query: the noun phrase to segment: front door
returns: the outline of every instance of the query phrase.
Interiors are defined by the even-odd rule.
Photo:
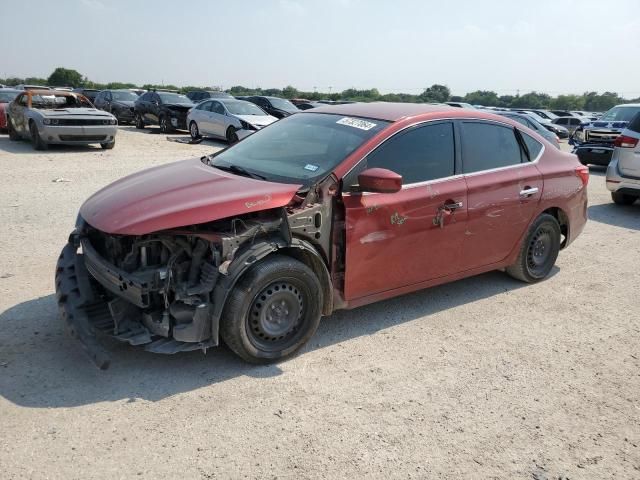
[[[518,243],[530,224],[542,195],[543,181],[535,162],[531,162],[520,145],[514,127],[481,121],[463,121],[461,127],[462,165],[468,189],[468,216],[463,247],[463,265],[465,270],[497,263],[505,259]],[[534,161],[543,148],[539,142],[526,134],[522,133],[528,144],[532,142],[529,148]]]
[[[445,276],[459,271],[462,242],[466,225],[466,185],[463,176],[456,176],[456,153],[452,121],[424,123],[396,134],[367,156],[343,182],[343,197],[346,218],[345,299],[352,300]],[[352,184],[360,171],[374,167],[387,168],[403,176],[403,189],[396,193],[348,193],[348,184]]]

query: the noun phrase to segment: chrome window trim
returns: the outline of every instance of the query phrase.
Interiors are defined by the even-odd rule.
[[[432,119],[409,125],[399,130],[391,136],[382,141],[377,144],[358,160],[353,167],[342,176],[343,179],[350,174],[358,165],[361,162],[377,148],[384,143],[407,129],[435,122],[454,121],[478,121],[491,124],[495,124],[513,129],[519,127],[496,120],[489,120],[478,118],[452,117]],[[441,178],[408,184],[403,184],[401,190],[410,189],[451,180],[467,176],[472,176],[525,166],[529,164],[537,164],[546,149],[545,145],[532,137],[530,137],[542,144],[542,148],[535,160],[517,164],[469,173],[463,173]],[[355,192],[343,191],[342,194],[348,196],[357,195],[386,194],[379,192]],[[463,155],[462,153],[462,165],[464,166]]]

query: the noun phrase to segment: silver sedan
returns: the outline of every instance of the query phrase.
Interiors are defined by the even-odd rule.
[[[189,111],[187,118],[187,123],[192,138],[196,139],[202,136],[208,136],[225,139],[230,143],[234,143],[265,126],[277,121],[276,117],[269,115],[253,103],[235,99],[218,98],[204,101]]]

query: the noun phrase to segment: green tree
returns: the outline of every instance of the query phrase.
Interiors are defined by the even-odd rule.
[[[560,95],[551,101],[551,107],[560,110],[582,110],[584,107],[584,97],[576,95]]]
[[[284,97],[289,99],[296,98],[300,96],[300,92],[294,87],[290,85],[288,85],[288,86],[281,90]]]
[[[472,104],[477,104],[485,106],[499,106],[500,102],[497,93],[492,91],[487,91],[480,90],[472,92],[466,94],[463,101]]]
[[[548,94],[540,93],[534,91],[514,98],[510,106],[518,108],[548,108],[551,103],[551,98]]]
[[[604,92],[603,94],[599,94],[596,92],[588,92],[583,95],[584,99],[584,109],[588,111],[605,111],[620,103],[624,103],[624,99],[620,97],[617,93],[609,92]]]
[[[426,102],[437,102],[439,103],[448,101],[450,98],[450,89],[446,86],[438,84],[435,84],[430,87],[425,89],[420,96],[421,101]]]
[[[49,85],[56,86],[65,86],[78,87],[84,85],[86,79],[78,72],[76,70],[66,69],[62,67],[57,67],[54,71],[48,78],[46,81]]]

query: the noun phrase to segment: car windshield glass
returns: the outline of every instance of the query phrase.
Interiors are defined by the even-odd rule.
[[[158,94],[161,99],[163,103],[184,103],[189,104],[193,103],[189,98],[184,95],[172,93],[158,92]]]
[[[59,109],[82,108],[93,108],[93,105],[80,96],[77,97],[72,95],[50,94],[39,94],[32,96],[32,107],[40,109]]]
[[[605,113],[599,120],[604,121],[631,121],[636,114],[640,111],[640,107],[632,107],[618,106],[614,107]]]
[[[254,104],[250,102],[242,101],[224,101],[223,103],[231,114],[238,115],[252,115],[263,116],[267,115],[266,113]]]
[[[279,98],[272,97],[268,99],[273,106],[273,107],[277,109],[283,110],[289,112],[296,112],[300,110],[297,107],[287,100]]]
[[[18,92],[0,92],[0,103],[7,103],[13,100],[18,94]]]
[[[300,183],[306,186],[325,176],[357,148],[389,124],[385,121],[350,117],[328,114],[300,113],[280,120],[246,138],[237,144],[214,157],[212,165],[227,168],[231,165],[237,166],[251,173],[258,174],[270,180],[288,183]]]
[[[138,97],[135,93],[127,91],[113,91],[112,93],[112,97],[114,101],[134,101],[138,99]]]

